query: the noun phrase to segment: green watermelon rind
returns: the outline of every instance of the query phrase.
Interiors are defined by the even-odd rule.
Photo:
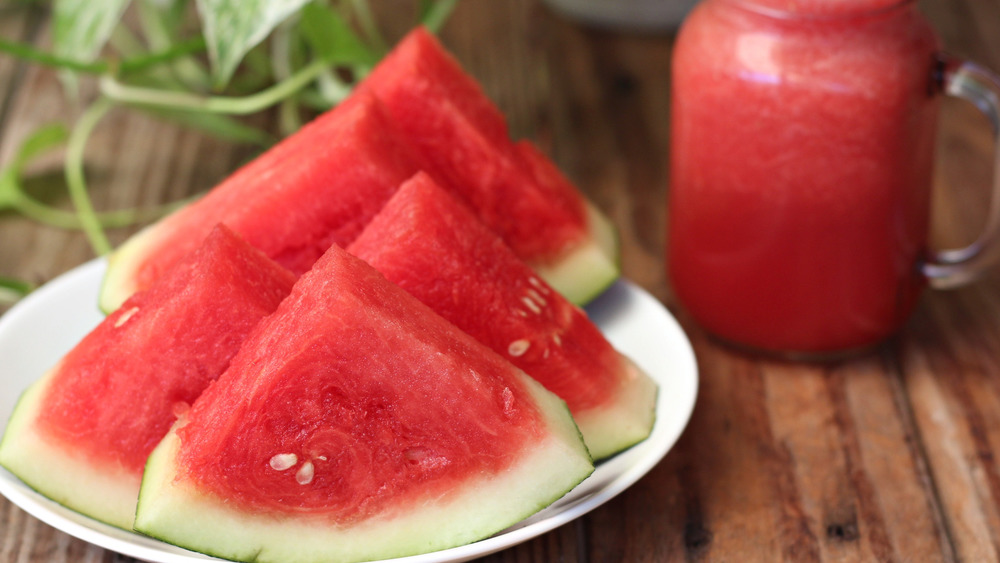
[[[582,306],[589,303],[609,288],[621,276],[619,235],[613,224],[593,203],[586,201],[587,237],[581,241],[568,253],[551,265],[530,264],[540,277],[572,303]]]
[[[547,283],[576,305],[585,305],[605,291],[620,277],[620,248],[617,230],[606,216],[588,201],[586,205],[588,236],[557,262],[550,266],[535,264],[531,265]],[[107,270],[101,285],[98,305],[102,312],[109,314],[114,311],[130,296],[136,291],[135,278],[135,268],[156,242],[158,237],[170,232],[163,220],[135,234],[110,255]]]
[[[135,530],[158,540],[217,557],[239,561],[301,563],[327,562],[338,563],[392,558],[426,553],[464,545],[486,538],[534,514],[565,495],[593,473],[593,462],[566,404],[522,373],[523,381],[538,404],[551,434],[544,439],[527,445],[531,453],[500,474],[465,484],[466,492],[454,495],[445,507],[426,502],[420,509],[401,507],[393,513],[352,526],[336,527],[323,519],[243,512],[213,494],[199,492],[186,480],[178,480],[174,461],[179,442],[175,427],[149,456],[139,496]]]
[[[162,227],[170,217],[168,217],[143,229],[128,239],[112,253],[108,257],[108,263],[105,274],[102,280],[98,298],[98,307],[106,315],[110,314],[116,310],[132,295],[139,289],[136,284],[135,277],[136,273],[135,269],[156,241],[159,233],[170,232]]]
[[[38,493],[74,511],[110,525],[125,529],[132,529],[135,503],[140,483],[135,476],[110,464],[97,467],[92,459],[85,459],[70,448],[38,432],[35,422],[49,385],[59,371],[57,366],[25,390],[16,404],[0,443],[0,464]]]
[[[596,460],[604,460],[629,448],[649,437],[655,424],[656,412],[659,389],[655,381],[626,356],[619,354],[622,365],[622,371],[626,374],[614,400],[598,407],[583,410],[576,415],[576,421],[586,439],[592,457]]]

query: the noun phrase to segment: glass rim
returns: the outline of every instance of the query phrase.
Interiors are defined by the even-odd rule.
[[[722,0],[744,10],[771,18],[783,20],[813,21],[817,22],[845,20],[872,17],[892,12],[916,4],[916,0],[895,0],[884,5],[871,8],[848,9],[838,12],[822,12],[818,13],[806,11],[793,11],[774,6],[765,5],[759,0]]]

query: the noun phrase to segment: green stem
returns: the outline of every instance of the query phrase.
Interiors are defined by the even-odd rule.
[[[0,51],[27,61],[54,68],[92,74],[101,74],[109,71],[113,67],[106,61],[96,61],[89,63],[85,63],[52,54],[22,43],[13,42],[0,38]],[[206,50],[204,38],[195,38],[177,44],[161,51],[137,56],[121,61],[118,67],[122,73],[130,73],[142,71],[159,64]]]
[[[5,52],[18,58],[50,67],[88,73],[99,74],[108,70],[108,64],[103,61],[98,61],[86,63],[52,54],[22,43],[14,42],[0,38],[0,52]]]
[[[166,25],[161,16],[158,7],[145,0],[133,3],[137,11],[139,22],[144,35],[150,46],[155,49],[162,49],[167,48],[173,43],[170,32],[166,29]]]
[[[52,227],[69,230],[83,228],[83,223],[77,213],[49,206],[30,197],[20,192],[17,199],[12,203],[12,208],[30,219]],[[103,229],[125,227],[157,219],[163,216],[186,203],[182,201],[177,203],[151,208],[119,210],[95,213],[98,222]]]
[[[123,25],[116,25],[113,29],[108,42],[125,58],[144,52],[146,49],[144,45],[129,28]]]
[[[120,71],[123,73],[129,73],[142,71],[153,66],[204,51],[206,47],[204,39],[200,37],[178,43],[161,51],[142,56],[138,56],[122,61],[120,65]]]
[[[321,75],[317,80],[317,84],[320,95],[325,99],[328,107],[338,104],[344,100],[352,92],[352,86],[344,81],[333,72],[328,70]]]
[[[361,0],[351,0],[350,3],[358,19],[360,26],[369,40],[380,56],[388,51],[387,44],[379,30],[369,6],[368,2]]]
[[[272,71],[276,79],[280,81],[286,80],[294,74],[293,70],[294,66],[292,60],[292,19],[280,24],[272,35],[271,46],[271,63]],[[282,136],[286,136],[298,130],[302,126],[299,114],[299,104],[293,95],[281,100],[279,107],[279,126]]]
[[[65,229],[80,228],[80,221],[75,213],[62,210],[50,207],[24,195],[19,193],[17,199],[13,201],[11,207],[25,216],[37,222],[58,228]]]
[[[421,17],[422,23],[432,32],[438,32],[453,10],[458,0],[432,0],[429,5],[425,5]]]
[[[290,20],[279,25],[272,34],[270,45],[270,62],[271,70],[275,78],[279,81],[288,79],[293,73],[293,66],[291,58],[291,49],[292,37]]]
[[[65,167],[65,175],[70,195],[79,216],[81,226],[96,254],[103,255],[111,252],[111,247],[92,205],[87,189],[84,171],[84,153],[87,140],[99,121],[112,107],[112,101],[106,98],[100,98],[81,115],[68,140]]]
[[[280,102],[279,109],[279,130],[282,136],[289,136],[302,127],[302,120],[299,112],[300,108],[297,100],[293,98],[288,98]]]
[[[202,36],[192,41],[182,42],[175,42],[173,32],[165,21],[165,14],[150,1],[141,1],[136,3],[139,20],[146,37],[153,49],[168,51],[185,43],[200,44],[196,49],[182,53],[180,57],[176,57],[171,69],[178,79],[190,88],[199,89],[207,88],[210,82],[207,72],[192,58],[186,56],[205,49],[205,43]]]
[[[294,94],[311,82],[324,71],[327,65],[323,60],[317,60],[302,68],[288,79],[255,94],[239,97],[210,96],[206,97],[179,92],[171,92],[130,86],[122,83],[107,75],[100,77],[100,92],[109,99],[121,103],[170,109],[241,115],[251,114],[269,107]]]

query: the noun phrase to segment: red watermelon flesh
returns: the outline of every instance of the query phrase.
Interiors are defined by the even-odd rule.
[[[20,399],[0,446],[0,463],[40,492],[82,513],[123,528],[130,528],[145,460],[176,419],[227,366],[247,334],[266,315],[272,312],[291,289],[295,277],[225,228],[218,225],[199,249],[183,258],[147,291],[136,294],[92,331]]]
[[[135,235],[113,254],[101,296],[102,310],[114,311],[127,296],[150,285],[163,271],[198,244],[218,222],[224,223],[254,246],[299,276],[332,244],[347,244],[356,236],[402,182],[420,169],[415,157],[401,141],[376,102],[367,96],[358,96],[312,122],[230,176],[201,199]]]
[[[404,89],[415,95],[420,95],[446,103],[488,141],[499,147],[509,144],[510,140],[506,119],[500,110],[485,94],[481,86],[471,75],[467,74],[456,59],[446,51],[437,39],[424,28],[416,28],[407,35],[390,53],[386,55],[375,70],[366,78],[362,88],[367,88],[381,95],[409,95]],[[409,106],[414,112],[418,112],[419,106]],[[400,85],[404,81],[410,81],[405,88]],[[420,119],[416,114],[406,117]]]
[[[134,291],[145,288],[180,256],[194,248],[216,222],[224,222],[272,258],[300,275],[332,244],[348,245],[399,185],[419,170],[425,170],[457,197],[467,202],[490,228],[495,230],[540,276],[574,302],[585,304],[619,276],[617,239],[612,224],[566,180],[538,150],[526,159],[519,145],[511,144],[503,117],[479,86],[425,30],[417,29],[400,44],[344,104],[321,117],[232,175],[202,199],[136,234],[112,255],[100,298],[101,309],[112,312]],[[385,102],[385,115],[373,95]],[[546,160],[540,167],[532,159]]]
[[[503,238],[516,254],[532,265],[558,259],[588,235],[586,201],[569,182],[541,183],[524,167],[507,135],[504,118],[477,84],[426,30],[419,28],[409,34],[373,71],[360,86],[362,92],[374,92],[405,136],[428,163],[433,176],[474,208],[481,220]]]
[[[653,425],[656,391],[655,383],[615,350],[581,309],[564,299],[513,254],[511,250],[465,208],[439,188],[427,175],[419,174],[404,185],[348,249],[452,323],[515,364],[567,402],[595,459],[605,458],[647,437]]]
[[[138,506],[136,530],[181,546],[230,559],[262,561],[353,561],[399,556],[453,546],[487,536],[525,517],[565,493],[592,471],[588,455],[565,405],[522,372],[438,316],[362,262],[335,246],[299,281],[287,300],[253,332],[229,368],[200,398],[149,459]]]

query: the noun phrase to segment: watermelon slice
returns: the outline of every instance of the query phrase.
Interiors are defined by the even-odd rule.
[[[193,249],[216,223],[222,222],[296,274],[303,274],[331,244],[348,245],[402,182],[419,170],[425,170],[450,192],[470,204],[477,215],[559,291],[578,304],[591,300],[618,276],[616,233],[610,222],[567,181],[543,154],[525,142],[511,143],[504,118],[477,85],[425,30],[418,29],[400,44],[344,104],[322,116],[233,174],[201,199],[135,235],[112,255],[99,303],[105,312],[113,311],[132,293],[146,287],[182,255]],[[371,96],[376,95],[385,102],[389,120]]]
[[[468,211],[436,185],[426,174],[419,174],[404,185],[348,249],[451,322],[516,365],[566,401],[595,460],[605,458],[646,438],[653,427],[657,384],[613,348],[582,310],[568,302],[514,255],[507,246]]]
[[[222,227],[215,229],[202,247],[183,260],[147,291],[135,295],[91,332],[49,372],[26,391],[17,404],[0,444],[0,463],[33,488],[52,499],[82,513],[115,526],[131,529],[142,472],[147,457],[180,414],[226,366],[251,328],[274,309],[291,288],[295,277]]]
[[[521,371],[437,315],[361,261],[335,245],[295,286],[287,299],[255,329],[223,375],[197,401],[150,456],[140,494],[135,529],[183,547],[234,560],[266,562],[357,561],[394,557],[442,549],[484,538],[528,516],[566,493],[593,471],[591,460],[565,404]]]
[[[420,169],[406,145],[400,142],[377,103],[369,97],[360,96],[321,116],[233,174],[201,199],[139,232],[112,254],[100,297],[100,307],[107,312],[115,310],[130,294],[147,287],[173,263],[197,246],[218,222],[224,223],[250,243],[299,276],[309,269],[331,244],[349,244],[402,183]]]
[[[482,221],[504,240],[517,255],[571,301],[585,304],[619,277],[617,239],[611,223],[529,142],[511,143],[503,115],[483,93],[479,86],[424,28],[417,28],[404,38],[361,84],[360,91],[374,93],[397,123],[405,139],[413,144],[428,164],[428,170],[437,181],[471,206]]]

